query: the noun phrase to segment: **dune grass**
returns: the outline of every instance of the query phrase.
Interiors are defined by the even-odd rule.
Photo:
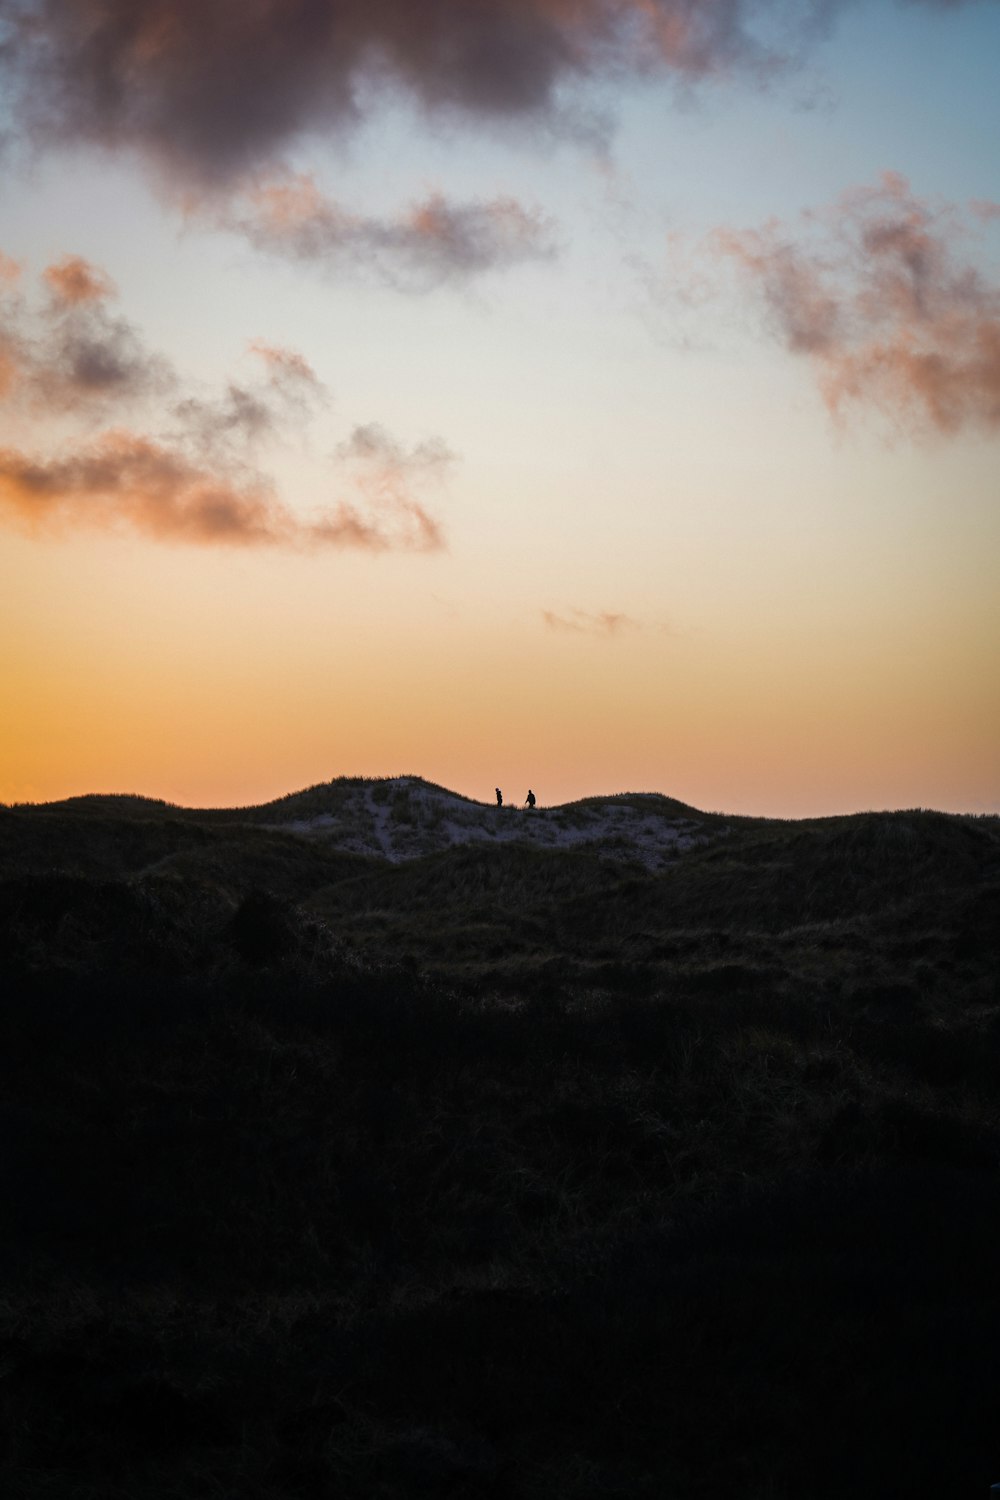
[[[996,822],[918,813],[785,824],[745,823],[656,876],[585,852],[475,846],[393,867],[254,826],[61,810],[0,813],[0,933],[9,981],[0,1010],[0,1487],[17,1498],[172,1500],[200,1497],[626,1497],[978,1495],[999,1476],[996,1248],[1000,1219],[1000,839]]]

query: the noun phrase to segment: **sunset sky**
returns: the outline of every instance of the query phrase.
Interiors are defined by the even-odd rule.
[[[418,774],[477,798],[538,796],[541,805],[621,790],[660,791],[706,809],[792,817],[898,806],[1000,812],[1000,0],[73,0],[0,0],[0,801],[36,801],[95,791],[138,792],[196,806],[256,802],[340,775]]]

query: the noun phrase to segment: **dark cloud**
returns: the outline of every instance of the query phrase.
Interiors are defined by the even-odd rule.
[[[841,418],[849,405],[871,404],[910,428],[954,432],[966,427],[1000,431],[1000,282],[958,257],[972,248],[970,223],[953,206],[929,204],[914,195],[904,177],[887,172],[876,185],[847,192],[830,210],[804,215],[795,231],[775,221],[758,230],[722,230],[714,236],[715,249],[738,264],[763,296],[772,328],[789,350],[811,359],[829,411]],[[973,205],[972,218],[989,220],[983,205]]]
[[[796,55],[806,39],[849,0],[561,0],[210,0],[7,0],[0,66],[12,74],[19,117],[42,137],[139,149],[188,182],[219,185],[274,160],[306,133],[343,130],[364,114],[383,82],[410,93],[422,106],[502,119],[552,116],[563,84],[602,75],[660,72],[690,80],[746,68],[766,75]],[[922,0],[945,10],[962,0]]]
[[[613,637],[625,629],[638,628],[640,622],[623,612],[607,611],[589,611],[578,608],[572,608],[562,613],[547,609],[541,611],[543,621],[550,630]]]
[[[244,235],[256,250],[333,270],[349,264],[415,290],[425,289],[451,278],[465,278],[528,260],[549,258],[554,252],[551,227],[545,216],[506,196],[482,202],[455,203],[434,192],[393,219],[352,214],[323,193],[311,175],[286,172],[257,182],[232,198],[219,217],[223,225]]]
[[[174,378],[167,360],[146,350],[134,328],[124,319],[111,317],[99,307],[76,304],[42,345],[30,380],[35,399],[49,407],[64,410],[122,404],[138,400],[171,386]]]

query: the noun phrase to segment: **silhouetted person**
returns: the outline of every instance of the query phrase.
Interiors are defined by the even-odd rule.
[[[535,795],[531,789],[528,790],[526,801],[526,805],[530,811],[534,809],[536,801]]]
[[[503,797],[501,789],[499,787],[495,788],[497,805],[499,807],[503,807]]]

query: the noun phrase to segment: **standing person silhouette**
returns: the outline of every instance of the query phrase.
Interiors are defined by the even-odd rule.
[[[503,797],[501,789],[495,787],[497,807],[503,807]]]
[[[526,804],[529,810],[535,809],[536,799],[533,792],[530,788],[527,793]]]

